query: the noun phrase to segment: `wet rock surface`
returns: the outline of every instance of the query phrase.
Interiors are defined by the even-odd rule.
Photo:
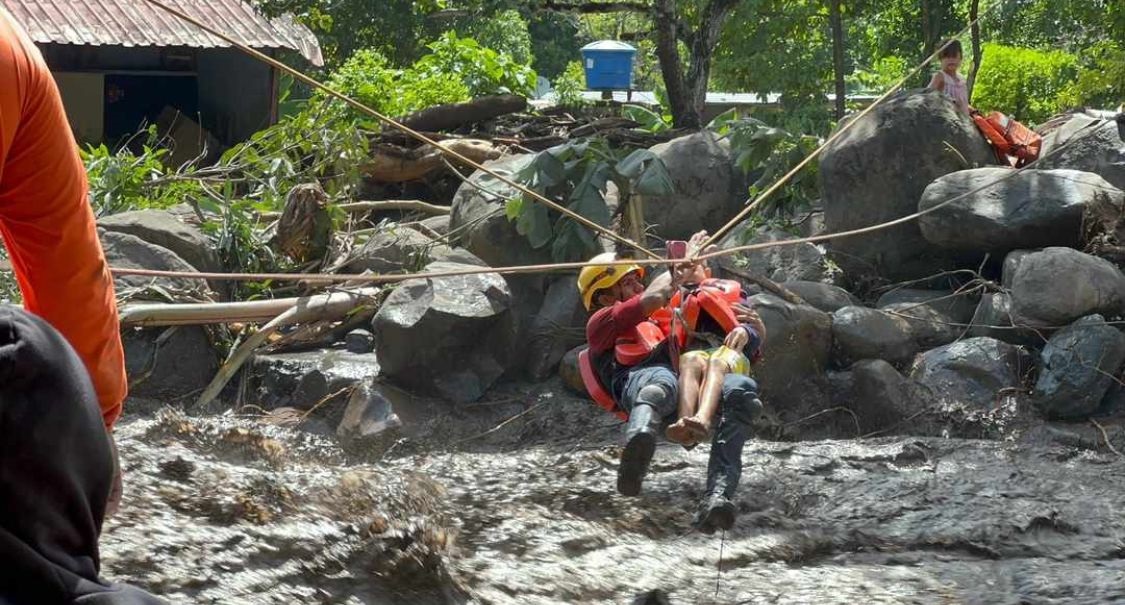
[[[1095,428],[1045,426],[1005,442],[928,438],[881,438],[863,441],[752,442],[746,447],[737,525],[722,538],[691,531],[690,514],[702,484],[708,445],[691,450],[661,445],[642,496],[628,500],[613,492],[618,423],[586,402],[542,392],[435,422],[425,437],[363,462],[348,462],[330,439],[232,417],[191,418],[167,410],[147,418],[126,418],[117,430],[126,479],[123,511],[107,523],[101,544],[105,577],[132,582],[177,603],[629,603],[641,595],[663,594],[669,603],[1109,603],[1124,600],[1125,462],[1095,442],[1089,448],[1056,443],[1062,437],[1097,440]],[[1111,439],[1125,441],[1120,427],[1105,421]],[[523,413],[519,418],[488,434],[504,419]]]

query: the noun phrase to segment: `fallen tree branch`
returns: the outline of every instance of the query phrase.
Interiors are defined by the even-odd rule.
[[[227,323],[243,323],[270,320],[298,304],[303,299],[296,297],[290,298],[245,302],[185,304],[159,303],[130,304],[121,307],[119,319],[122,326],[138,326],[143,327],[189,325],[203,325]]]
[[[373,148],[371,160],[360,166],[360,172],[366,177],[377,182],[394,183],[418,180],[445,166],[444,152],[432,146],[428,145],[409,150],[387,145],[378,145]],[[499,158],[503,155],[503,150],[489,141],[477,139],[455,139],[443,143],[444,147],[478,163]]]
[[[337,292],[299,299],[297,303],[270,321],[243,342],[220,368],[215,377],[196,401],[196,407],[204,407],[211,403],[256,349],[267,342],[271,335],[284,326],[305,321],[315,320],[338,319],[370,300],[379,293],[379,288],[366,288],[348,292]]]
[[[764,289],[782,298],[792,304],[796,304],[800,305],[807,304],[802,298],[778,283],[763,276],[759,276],[728,266],[722,266],[723,270],[729,273],[760,286]]]
[[[402,120],[403,124],[415,130],[424,131],[446,131],[496,118],[500,116],[524,111],[528,105],[525,97],[514,95],[496,95],[482,97],[462,103],[439,105],[418,111],[409,115]]]
[[[448,215],[451,211],[451,207],[432,204],[418,200],[383,200],[379,201],[361,201],[338,204],[336,208],[348,214],[361,214],[378,211],[415,211],[435,215]],[[263,212],[258,215],[261,222],[266,222],[280,218],[281,212]]]
[[[1124,457],[1120,451],[1118,451],[1112,443],[1104,427],[1094,419],[1090,419],[1090,421],[1100,432],[1109,450],[1111,451],[1119,457]]]

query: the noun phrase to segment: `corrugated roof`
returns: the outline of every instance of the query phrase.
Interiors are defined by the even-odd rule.
[[[82,45],[161,46],[180,46],[196,48],[229,47],[226,42],[142,0],[0,0],[2,4],[27,31],[35,42]],[[287,49],[297,51],[314,65],[322,66],[323,60],[319,43],[311,31],[294,21],[290,16],[268,19],[243,0],[163,0],[168,6],[176,8],[238,41],[256,49]]]

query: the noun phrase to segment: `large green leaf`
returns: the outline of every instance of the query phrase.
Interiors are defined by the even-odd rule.
[[[550,242],[554,234],[552,228],[548,209],[540,203],[530,203],[524,202],[522,212],[520,213],[516,223],[518,232],[528,238],[533,248],[541,248]]]
[[[622,109],[623,116],[640,124],[642,129],[651,132],[659,132],[667,130],[671,128],[671,124],[660,114],[641,106],[635,105],[625,105]]]

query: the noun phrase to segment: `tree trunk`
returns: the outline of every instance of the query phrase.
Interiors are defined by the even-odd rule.
[[[657,0],[654,6],[653,16],[656,51],[673,119],[673,123],[676,128],[698,128],[701,120],[699,112],[693,109],[690,97],[684,78],[683,63],[679,53],[677,34],[679,23],[673,0]]]
[[[837,121],[843,120],[846,110],[846,95],[844,67],[844,38],[841,8],[841,0],[830,0],[830,22],[832,33],[834,78],[835,88],[835,116]]]
[[[972,21],[971,32],[971,38],[973,57],[973,65],[967,83],[967,93],[968,99],[971,105],[976,77],[979,71],[983,56],[983,51],[981,47],[981,42],[979,22],[977,22],[979,15],[979,0],[972,0],[970,12],[970,20]]]
[[[686,77],[686,86],[689,92],[690,108],[693,113],[694,123],[687,127],[697,128],[702,127],[702,115],[704,111],[712,59],[723,25],[730,13],[738,5],[738,0],[711,0],[704,9],[699,30],[690,36],[691,62]]]

